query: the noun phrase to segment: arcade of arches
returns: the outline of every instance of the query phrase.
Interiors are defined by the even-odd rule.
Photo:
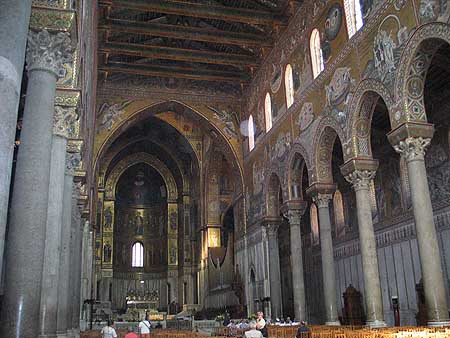
[[[294,0],[129,0],[0,0],[0,337],[77,337],[93,320],[111,318],[126,322],[148,314],[159,320],[178,314],[212,319],[226,308],[235,318],[245,318],[261,309],[269,319],[290,317],[322,325],[366,324],[370,327],[427,325],[450,327],[450,1]]]

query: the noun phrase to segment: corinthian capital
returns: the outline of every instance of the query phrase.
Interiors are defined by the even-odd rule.
[[[78,118],[75,107],[67,107],[55,106],[54,118],[53,123],[53,134],[67,138],[72,134],[75,127],[74,125]]]
[[[397,145],[394,145],[394,149],[402,156],[406,159],[407,162],[417,160],[424,160],[425,152],[426,149],[431,142],[431,138],[413,137],[409,137],[399,142]]]
[[[53,73],[57,78],[59,75],[63,69],[63,64],[72,60],[73,56],[73,51],[69,34],[61,32],[55,34],[50,33],[46,30],[42,30],[38,32],[29,31],[28,42],[26,58],[28,71],[37,70],[43,70]]]
[[[319,208],[328,208],[329,206],[329,202],[332,198],[333,196],[332,194],[324,193],[317,193],[316,195],[312,197],[314,202],[317,206]]]
[[[375,177],[376,171],[366,170],[356,170],[352,172],[345,176],[346,180],[352,184],[355,191],[361,190],[362,189],[369,190],[370,186],[371,180]]]

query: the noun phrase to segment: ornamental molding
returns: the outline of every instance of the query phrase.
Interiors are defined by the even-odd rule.
[[[419,137],[415,138],[413,137],[409,137],[399,142],[397,145],[394,145],[394,149],[403,157],[405,158],[407,162],[414,161],[424,161],[425,152],[426,148],[430,145],[431,138],[425,138]]]
[[[67,107],[55,106],[55,109],[53,121],[53,134],[62,137],[67,138],[75,136],[76,123],[78,119],[78,115],[75,107]]]
[[[69,34],[61,32],[54,34],[55,33],[50,33],[46,30],[41,30],[37,32],[30,31],[28,37],[28,42],[26,58],[27,62],[27,68],[28,72],[36,70],[46,71],[52,73],[57,78],[64,76],[64,64],[71,61],[73,57],[73,50]]]
[[[369,190],[371,181],[375,176],[376,172],[375,170],[355,170],[349,174],[345,176],[345,178],[348,182],[352,184],[355,191],[364,190]]]

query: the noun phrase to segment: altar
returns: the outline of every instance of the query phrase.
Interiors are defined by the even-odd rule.
[[[146,317],[152,321],[165,321],[167,313],[158,311],[159,301],[159,294],[157,290],[151,292],[147,292],[144,294],[137,294],[133,292],[126,296],[126,311],[124,319],[133,321],[140,320]]]

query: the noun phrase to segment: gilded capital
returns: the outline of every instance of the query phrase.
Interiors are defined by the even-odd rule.
[[[356,191],[364,189],[365,190],[369,190],[371,181],[375,176],[376,172],[375,170],[356,170],[352,172],[345,176],[346,180],[352,184],[354,189]]]
[[[75,107],[67,107],[55,106],[55,109],[53,123],[53,134],[66,138],[73,134],[73,131],[75,127],[75,124],[78,118]]]
[[[394,149],[403,157],[405,158],[407,162],[412,161],[419,160],[423,161],[424,159],[426,149],[429,145],[431,141],[431,138],[413,137],[409,137],[397,143],[399,144],[394,145]]]
[[[63,70],[63,64],[71,61],[73,57],[73,50],[68,32],[50,33],[46,30],[41,30],[37,32],[30,31],[28,37],[28,43],[26,57],[28,71],[41,70],[50,72],[58,78]]]
[[[317,193],[317,194],[312,197],[312,198],[314,202],[317,206],[319,208],[328,208],[329,206],[329,202],[333,197],[333,195],[328,193]]]

